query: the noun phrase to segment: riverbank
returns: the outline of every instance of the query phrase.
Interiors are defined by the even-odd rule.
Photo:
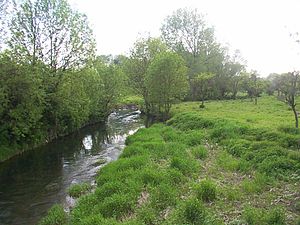
[[[177,105],[173,108],[173,117],[165,124],[156,124],[146,129],[141,129],[135,134],[129,137],[126,142],[127,146],[118,160],[109,164],[99,171],[96,181],[97,185],[95,192],[80,197],[76,206],[67,217],[57,205],[40,224],[53,224],[54,219],[62,224],[215,224],[295,224],[299,223],[300,204],[299,200],[300,174],[300,158],[298,142],[300,136],[299,131],[293,128],[293,116],[284,103],[275,101],[269,97],[259,98],[259,102],[257,106],[247,100],[225,101],[207,103],[205,109],[199,109],[199,103],[184,103]]]
[[[82,125],[81,127],[71,131],[64,133],[52,135],[47,135],[47,137],[41,139],[35,143],[27,144],[23,144],[23,146],[17,145],[19,144],[14,144],[10,146],[1,146],[0,144],[0,163],[13,158],[25,152],[25,151],[29,151],[37,148],[52,142],[57,139],[71,135],[79,130],[91,125],[103,123],[107,120],[108,115],[104,118],[100,118],[97,120],[90,121]],[[138,97],[134,96],[130,96],[130,97],[123,98],[119,103],[115,105],[114,109],[110,112],[114,112],[116,110],[128,109],[135,110],[140,109],[142,105],[142,99]]]
[[[117,159],[125,146],[125,141],[127,136],[135,132],[138,128],[143,127],[143,120],[140,116],[139,111],[125,110],[120,110],[111,114],[108,119],[106,124],[95,124],[84,128],[74,133],[56,140],[48,144],[33,150],[27,151],[23,154],[5,162],[0,165],[0,224],[17,224],[36,225],[47,212],[54,204],[59,203],[63,205],[65,209],[72,207],[74,200],[68,196],[68,191],[70,186],[83,183],[94,184],[97,171],[106,164]],[[71,189],[70,193],[71,195],[77,190]]]

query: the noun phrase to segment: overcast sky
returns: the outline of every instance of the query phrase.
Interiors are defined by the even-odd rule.
[[[295,70],[300,70],[300,45],[296,43],[289,35],[290,33],[300,31],[300,0],[192,0],[78,0],[69,0],[72,5],[80,11],[87,15],[94,31],[97,42],[98,54],[127,54],[135,41],[140,35],[144,35],[148,33],[152,36],[160,36],[159,30],[164,19],[174,11],[181,7],[197,8],[199,12],[205,15],[208,24],[215,27],[216,35],[219,42],[229,45],[232,51],[236,49],[240,50],[243,57],[247,60],[248,70],[253,69],[265,76],[272,72],[276,72],[280,73]]]

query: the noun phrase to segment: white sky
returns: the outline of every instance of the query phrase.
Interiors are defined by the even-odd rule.
[[[222,43],[230,45],[231,50],[239,49],[243,57],[247,60],[248,70],[253,69],[265,76],[272,72],[276,72],[280,73],[290,71],[295,69],[300,71],[300,44],[296,44],[289,35],[290,33],[300,31],[300,0],[185,0],[73,0],[69,0],[71,4],[81,12],[86,13],[96,36],[98,52],[100,54],[127,54],[135,41],[141,34],[144,35],[148,33],[152,36],[160,36],[159,30],[163,21],[167,16],[172,14],[176,9],[184,7],[197,8],[200,13],[205,14],[208,24],[215,27],[216,35],[217,39]]]

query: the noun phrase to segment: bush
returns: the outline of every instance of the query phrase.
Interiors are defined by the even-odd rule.
[[[67,224],[67,216],[62,206],[60,205],[55,205],[51,207],[51,208],[48,212],[47,216],[42,219],[39,223],[39,225],[62,225]]]
[[[215,183],[210,180],[203,180],[196,187],[195,185],[195,190],[197,198],[206,202],[210,202],[216,199],[216,195],[217,189]]]
[[[192,224],[199,224],[199,225],[204,223],[206,217],[206,213],[205,208],[202,203],[197,199],[193,198],[188,200],[184,203],[183,210],[183,215],[186,221]]]

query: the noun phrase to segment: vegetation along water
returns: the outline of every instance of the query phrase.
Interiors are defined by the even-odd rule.
[[[0,5],[1,30],[0,53],[0,224],[81,225],[104,225],[125,224],[130,225],[181,224],[240,224],[259,225],[300,224],[300,150],[299,111],[300,71],[287,71],[281,74],[273,73],[263,77],[257,71],[247,69],[246,61],[238,50],[231,49],[217,40],[214,29],[196,9],[180,8],[162,20],[159,37],[141,36],[135,41],[127,55],[97,55],[95,38],[87,17],[69,4],[68,0],[31,0],[17,1],[3,0]],[[146,116],[152,120],[144,128],[139,114]]]

